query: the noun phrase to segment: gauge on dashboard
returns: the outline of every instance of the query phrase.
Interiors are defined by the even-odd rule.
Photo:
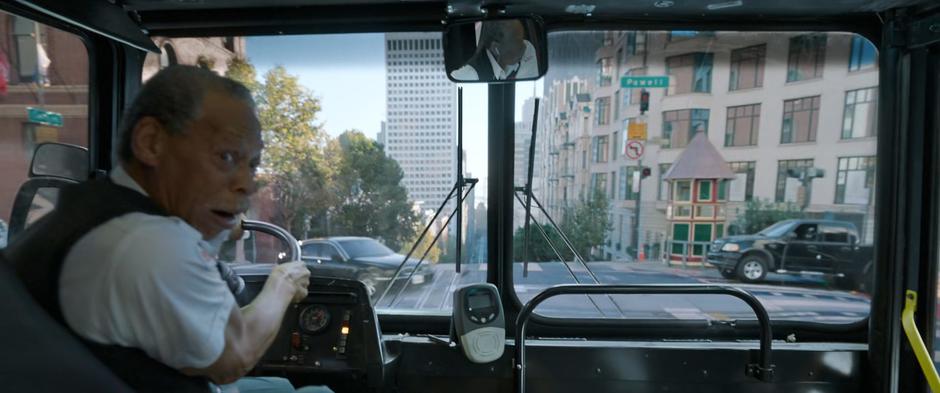
[[[328,326],[330,322],[330,314],[326,307],[321,305],[311,305],[302,310],[299,316],[299,324],[300,329],[307,333],[312,334],[320,332]]]

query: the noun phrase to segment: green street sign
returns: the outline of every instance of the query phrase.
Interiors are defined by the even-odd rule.
[[[31,122],[58,127],[63,126],[63,118],[61,114],[44,110],[42,109],[31,107],[27,107],[28,120]]]
[[[621,79],[621,87],[626,88],[668,88],[669,84],[669,76],[623,76]]]

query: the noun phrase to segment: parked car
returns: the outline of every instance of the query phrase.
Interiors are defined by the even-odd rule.
[[[315,272],[319,275],[356,279],[364,283],[371,294],[384,290],[398,267],[406,257],[395,252],[376,240],[368,237],[329,237],[305,240],[301,242],[302,259],[316,264]],[[428,261],[424,261],[414,275],[410,274],[418,263],[418,259],[409,259],[396,280],[404,280],[411,276],[409,284],[420,285],[431,281],[434,273]]]
[[[724,278],[736,278],[744,282],[758,282],[764,280],[769,272],[785,274],[805,274],[822,275],[832,278],[837,285],[849,289],[867,289],[872,272],[873,249],[872,245],[861,245],[857,228],[850,222],[830,220],[784,220],[776,223],[756,234],[725,237],[712,242],[707,255],[707,263],[716,267]]]

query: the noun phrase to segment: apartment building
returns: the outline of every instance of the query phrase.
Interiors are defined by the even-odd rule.
[[[667,235],[665,207],[671,192],[662,177],[695,134],[704,132],[738,176],[729,185],[729,223],[742,212],[746,201],[756,199],[804,206],[807,215],[852,221],[861,229],[864,241],[872,241],[877,83],[875,48],[863,38],[849,34],[657,32],[607,32],[593,60],[598,74],[594,83],[586,83],[578,95],[589,95],[592,108],[590,126],[581,126],[580,133],[568,133],[577,144],[578,138],[587,138],[588,171],[574,171],[568,183],[549,174],[545,182],[559,207],[571,183],[605,191],[611,203],[610,216],[612,228],[602,252],[607,259],[630,259],[626,249],[632,245],[632,230],[637,204],[632,174],[641,165],[651,168],[652,175],[641,182],[639,243],[647,247],[663,243]],[[669,76],[669,87],[649,89],[650,107],[643,117],[639,112],[640,89],[621,88],[621,76]],[[648,136],[642,161],[628,159],[623,151],[630,122],[647,122]],[[567,140],[556,137],[574,125],[559,120],[546,133],[557,136],[544,148],[559,155],[556,163],[563,168],[569,158],[561,154]],[[565,89],[570,81],[545,80],[546,99],[567,110],[570,105]],[[820,169],[806,187],[787,170]],[[553,107],[556,119],[569,112]],[[547,173],[565,173],[562,168]],[[576,196],[585,190],[575,187]]]

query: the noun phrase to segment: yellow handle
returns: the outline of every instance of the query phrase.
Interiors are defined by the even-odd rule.
[[[916,311],[917,293],[907,289],[906,294],[905,307],[902,313],[902,324],[907,337],[912,348],[928,383],[931,389],[935,393],[940,393],[940,378],[934,364],[931,359],[928,351],[921,337],[914,320],[914,312]]]

